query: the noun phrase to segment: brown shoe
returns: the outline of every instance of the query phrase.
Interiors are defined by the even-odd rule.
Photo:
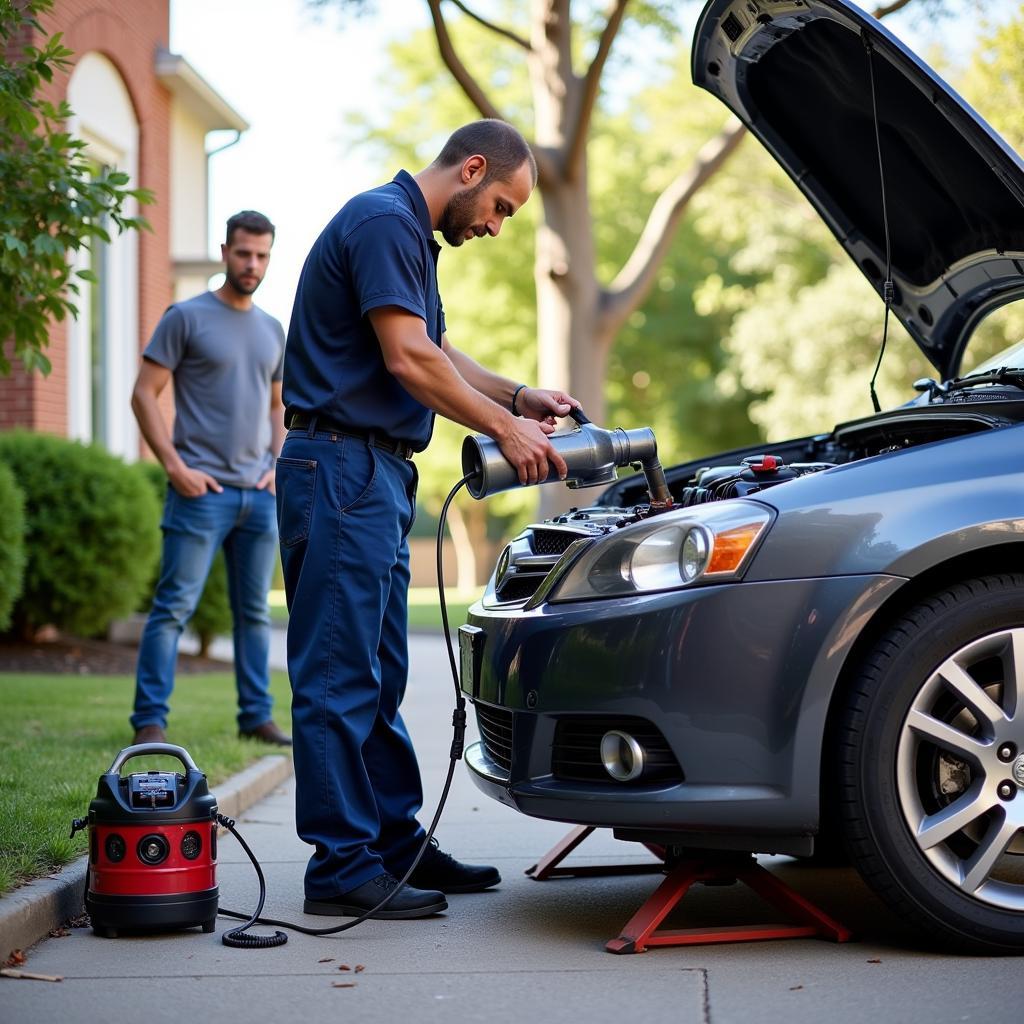
[[[165,732],[161,726],[153,724],[143,726],[136,730],[132,745],[156,743],[167,743]]]
[[[249,730],[239,730],[238,737],[252,739],[271,745],[290,747],[293,740],[279,728],[272,719],[260,725]]]

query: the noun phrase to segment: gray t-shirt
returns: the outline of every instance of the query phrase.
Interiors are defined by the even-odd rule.
[[[225,304],[210,291],[169,307],[159,322],[142,356],[172,371],[176,411],[173,433],[174,446],[188,467],[205,471],[222,484],[251,489],[272,465],[270,410],[271,381],[281,381],[285,338],[281,323],[256,306],[242,312]]]

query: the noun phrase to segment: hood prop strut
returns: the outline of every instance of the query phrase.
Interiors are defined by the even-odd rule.
[[[883,324],[883,332],[878,357],[869,386],[870,395],[875,413],[879,413],[881,409],[875,388],[875,382],[880,369],[886,346],[889,317],[894,295],[894,290],[891,271],[891,250],[885,179],[876,93],[874,69],[874,47],[868,34],[864,32],[861,37],[867,52],[875,136],[878,159],[884,235],[886,254],[886,267],[882,293],[885,308]]]

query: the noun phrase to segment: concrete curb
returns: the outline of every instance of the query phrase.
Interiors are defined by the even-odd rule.
[[[65,921],[82,913],[83,907],[87,856],[82,856],[53,875],[33,881],[0,898],[0,960],[6,959],[14,949],[25,950],[45,937]],[[251,766],[214,787],[219,812],[229,817],[235,817],[271,792],[292,775],[292,761],[289,755],[267,755]]]

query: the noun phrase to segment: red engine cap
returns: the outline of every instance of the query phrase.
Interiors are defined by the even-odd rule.
[[[773,472],[780,468],[783,464],[783,460],[776,456],[770,455],[762,455],[759,461],[750,463],[751,470],[756,473],[765,472]]]

